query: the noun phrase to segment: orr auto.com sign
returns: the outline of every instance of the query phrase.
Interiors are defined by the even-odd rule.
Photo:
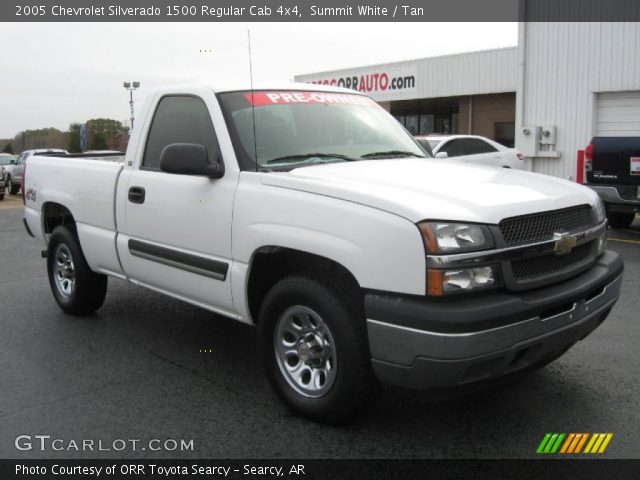
[[[390,100],[411,97],[406,94],[415,94],[417,90],[417,70],[416,66],[398,67],[383,67],[357,71],[349,71],[297,77],[297,80],[314,84],[335,86],[354,90],[368,95],[376,100]]]

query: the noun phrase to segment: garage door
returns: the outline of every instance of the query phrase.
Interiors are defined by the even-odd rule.
[[[640,136],[640,91],[627,91],[623,92],[604,92],[598,94],[597,103],[596,132],[596,136]]]

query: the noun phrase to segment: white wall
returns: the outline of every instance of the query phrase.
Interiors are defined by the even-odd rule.
[[[556,150],[560,152],[560,158],[534,158],[526,162],[534,171],[566,178],[575,178],[577,150],[584,148],[595,132],[595,105],[597,92],[629,90],[640,90],[640,23],[577,23],[532,23],[521,23],[518,50],[519,61],[525,61],[520,66],[517,94],[516,148],[521,148],[522,139],[519,134],[521,126],[553,125],[557,127]]]
[[[517,79],[516,47],[505,48],[419,59],[333,71],[314,73],[294,76],[296,81],[306,82],[331,78],[358,76],[375,72],[414,69],[416,77],[416,89],[408,92],[374,92],[368,93],[373,99],[390,101],[420,98],[431,98],[509,92],[515,91]]]

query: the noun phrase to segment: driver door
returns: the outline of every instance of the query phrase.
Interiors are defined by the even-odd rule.
[[[124,202],[124,217],[121,222],[118,249],[124,271],[130,280],[224,314],[234,316],[230,284],[232,208],[238,177],[237,171],[229,168],[222,178],[214,179],[204,176],[168,173],[160,170],[160,159],[163,149],[168,145],[178,143],[191,143],[205,146],[210,163],[223,162],[211,114],[222,118],[216,98],[210,90],[203,89],[180,95],[166,95],[156,99],[152,108],[153,113],[142,128],[146,131],[146,138],[139,142],[137,165],[124,171],[118,196],[120,202]]]

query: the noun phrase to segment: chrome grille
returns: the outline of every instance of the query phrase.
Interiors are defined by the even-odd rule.
[[[537,277],[553,274],[560,273],[582,262],[590,256],[592,245],[592,241],[576,248],[569,254],[562,256],[558,256],[554,254],[532,258],[512,261],[511,265],[513,275],[516,280],[531,280]]]
[[[530,215],[509,218],[500,222],[499,227],[505,242],[508,246],[551,240],[555,232],[568,232],[572,233],[586,229],[596,223],[590,205],[583,205],[565,209]]]

